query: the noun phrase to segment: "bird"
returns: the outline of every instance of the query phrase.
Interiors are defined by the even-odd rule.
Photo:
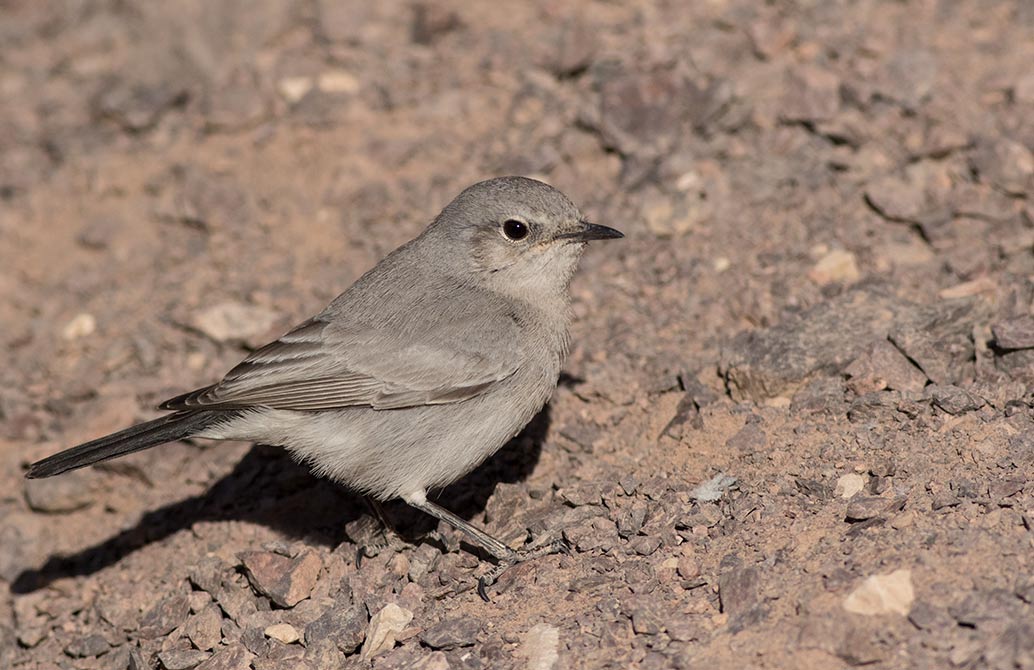
[[[547,403],[556,387],[569,346],[570,303],[569,286],[588,241],[623,238],[617,229],[587,221],[568,196],[546,183],[522,176],[491,178],[469,186],[444,207],[420,235],[390,253],[321,311],[274,341],[255,350],[217,382],[164,401],[157,407],[168,414],[62,451],[28,466],[27,478],[48,477],[187,437],[256,442],[281,446],[316,473],[365,496],[374,505],[397,499],[455,528],[496,560],[496,566],[478,580],[478,593],[488,601],[486,590],[506,568],[543,552],[514,549],[430,499],[428,495],[460,479],[514,438]]]

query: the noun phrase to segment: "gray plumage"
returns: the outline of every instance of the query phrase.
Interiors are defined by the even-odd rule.
[[[379,500],[400,498],[426,511],[426,491],[450,484],[477,466],[521,430],[548,400],[556,385],[568,345],[568,285],[587,240],[621,237],[614,229],[587,223],[566,195],[543,183],[518,176],[483,181],[464,190],[418,237],[387,256],[319,314],[247,357],[219,382],[162,403],[185,429],[169,431],[167,418],[161,434],[252,441],[281,445],[321,474]],[[32,465],[27,476],[46,476],[112,457],[112,447],[93,453],[86,444]]]

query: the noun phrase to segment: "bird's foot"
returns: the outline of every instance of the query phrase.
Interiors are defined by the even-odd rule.
[[[350,533],[357,546],[355,558],[355,565],[357,569],[361,568],[363,559],[376,557],[387,549],[390,553],[399,552],[407,546],[406,541],[393,529],[376,517],[366,516],[361,519],[355,528]]]
[[[529,548],[513,551],[510,556],[498,558],[498,563],[477,579],[477,594],[486,602],[490,602],[487,589],[495,583],[504,572],[515,565],[540,557],[559,553],[570,554],[571,548],[567,541],[561,538],[550,538],[543,542],[539,542]]]

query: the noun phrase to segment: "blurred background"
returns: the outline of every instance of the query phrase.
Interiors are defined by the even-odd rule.
[[[393,601],[415,615],[396,647],[379,655],[374,667],[830,667],[1034,667],[1030,384],[1034,381],[1034,3],[1023,0],[700,1],[676,2],[245,1],[5,0],[0,2],[0,608],[0,667],[326,667],[355,662],[371,616]],[[215,380],[247,352],[317,311],[389,251],[415,235],[469,183],[506,173],[537,176],[566,192],[591,219],[623,230],[625,241],[590,248],[573,288],[574,344],[563,385],[536,427],[444,499],[493,531],[564,533],[577,553],[524,566],[492,605],[466,594],[437,601],[435,589],[469,582],[477,567],[470,554],[424,545],[382,555],[356,572],[344,528],[363,512],[355,500],[268,449],[180,443],[53,481],[23,482],[26,462],[154,415],[157,401]],[[241,562],[240,551],[259,551],[298,562],[309,551],[321,562],[301,605],[279,606]],[[723,472],[737,481],[706,493],[695,487]],[[327,642],[316,621],[354,635]]]

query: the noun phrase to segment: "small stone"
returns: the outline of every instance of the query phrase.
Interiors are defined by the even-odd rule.
[[[61,331],[62,338],[69,341],[86,337],[94,333],[96,329],[96,319],[92,314],[86,313],[80,313],[67,323]]]
[[[138,633],[139,637],[143,639],[153,639],[167,635],[185,622],[189,613],[189,599],[184,595],[175,595],[163,599],[143,616]]]
[[[291,559],[272,552],[246,552],[240,556],[250,583],[258,591],[269,598],[280,607],[290,608],[309,596],[314,588],[323,564],[316,552],[306,551],[295,558]]]
[[[886,389],[902,391],[920,391],[927,382],[927,376],[887,340],[881,339],[869,346],[856,358],[850,363],[844,371],[850,378],[848,385],[856,394],[861,395]]]
[[[366,637],[367,621],[367,610],[361,603],[356,603],[348,607],[335,606],[330,608],[318,618],[307,625],[304,630],[304,639],[307,647],[311,647],[325,640],[331,640],[343,654],[351,654],[360,647]]]
[[[70,656],[78,658],[95,657],[105,653],[110,649],[110,646],[103,636],[97,634],[93,634],[77,638],[65,647],[64,652]]]
[[[313,80],[309,77],[299,76],[282,78],[277,83],[277,89],[281,95],[288,103],[293,104],[298,102],[313,88],[314,84]]]
[[[393,648],[396,642],[397,635],[409,624],[413,617],[413,613],[400,607],[394,603],[390,603],[371,617],[369,630],[362,648],[361,657],[364,661],[368,661],[378,654]]]
[[[840,109],[840,81],[836,74],[813,66],[794,67],[787,71],[781,110],[781,116],[784,120],[794,122],[814,122],[833,118]]]
[[[834,488],[834,495],[837,497],[847,499],[862,491],[866,484],[866,477],[856,473],[850,473],[839,477]]]
[[[754,567],[746,567],[729,570],[721,574],[718,581],[721,611],[732,617],[744,614],[757,605],[759,597],[759,571]]]
[[[412,27],[412,39],[416,44],[429,45],[443,35],[456,29],[461,26],[458,14],[444,5],[433,2],[421,2],[414,6],[414,15]]]
[[[656,635],[664,631],[665,627],[663,619],[655,609],[649,607],[635,608],[631,613],[632,624],[634,632],[639,635]]]
[[[995,344],[999,349],[1008,350],[1025,349],[1034,348],[1034,317],[1025,315],[993,324],[991,329],[995,339]]]
[[[808,275],[811,280],[821,286],[837,283],[842,284],[849,284],[859,280],[860,274],[855,255],[847,250],[836,249],[829,252],[816,263]]]
[[[263,307],[234,302],[223,302],[198,313],[193,320],[194,327],[204,334],[217,342],[244,341],[264,335],[271,329],[277,318],[276,314]]]
[[[926,397],[932,400],[933,405],[952,415],[959,415],[980,409],[985,403],[982,399],[957,386],[951,385],[935,385],[929,386],[926,390]]]
[[[468,617],[445,620],[420,633],[420,640],[426,645],[434,649],[446,650],[474,645],[481,630],[481,623],[476,619]]]
[[[709,480],[699,485],[689,493],[691,498],[700,502],[714,502],[720,499],[726,490],[733,486],[737,480],[736,478],[723,473],[719,473]]]
[[[888,500],[880,497],[867,497],[863,496],[852,499],[847,508],[845,515],[846,521],[862,521],[874,518],[882,514],[886,509],[888,504]]]
[[[661,538],[655,534],[648,536],[638,536],[630,541],[629,545],[639,556],[650,556],[661,546]]]
[[[157,124],[166,111],[186,101],[189,94],[187,87],[183,83],[166,80],[150,82],[129,80],[115,80],[115,84],[101,93],[96,99],[96,112],[99,116],[112,119],[125,131],[134,133],[149,130]]]
[[[300,635],[296,628],[290,624],[286,623],[278,623],[265,628],[263,632],[265,636],[285,644],[292,644],[300,639]]]
[[[700,576],[700,568],[698,563],[692,555],[684,554],[678,558],[677,567],[678,574],[684,579],[692,579]]]
[[[316,84],[320,91],[330,94],[351,94],[359,91],[360,87],[360,81],[355,75],[348,71],[347,70],[330,70],[323,72],[317,77]]]
[[[220,608],[214,604],[209,604],[188,620],[185,629],[185,635],[199,650],[210,651],[218,645],[222,638],[221,628],[223,619]]]
[[[218,651],[209,658],[197,666],[197,670],[250,670],[252,661],[256,657],[242,645],[236,644]]]
[[[94,486],[96,479],[95,473],[87,470],[81,470],[68,473],[60,477],[37,479],[27,479],[23,481],[26,501],[31,510],[37,512],[58,514],[71,512],[88,507],[94,502]]]
[[[160,652],[157,656],[163,670],[190,670],[195,668],[210,657],[210,653],[193,649],[173,649]]]
[[[1034,189],[1034,154],[1026,146],[1014,140],[1003,138],[980,142],[971,154],[971,164],[974,170],[982,181],[991,183],[999,189],[1012,196],[1021,196]]]
[[[527,659],[526,670],[553,670],[559,658],[558,650],[559,644],[559,629],[543,622],[532,627],[525,636],[516,654]]]
[[[850,612],[868,616],[892,613],[904,616],[908,614],[914,599],[914,593],[910,570],[901,569],[890,573],[871,576],[849,594],[843,604],[844,609]]]

